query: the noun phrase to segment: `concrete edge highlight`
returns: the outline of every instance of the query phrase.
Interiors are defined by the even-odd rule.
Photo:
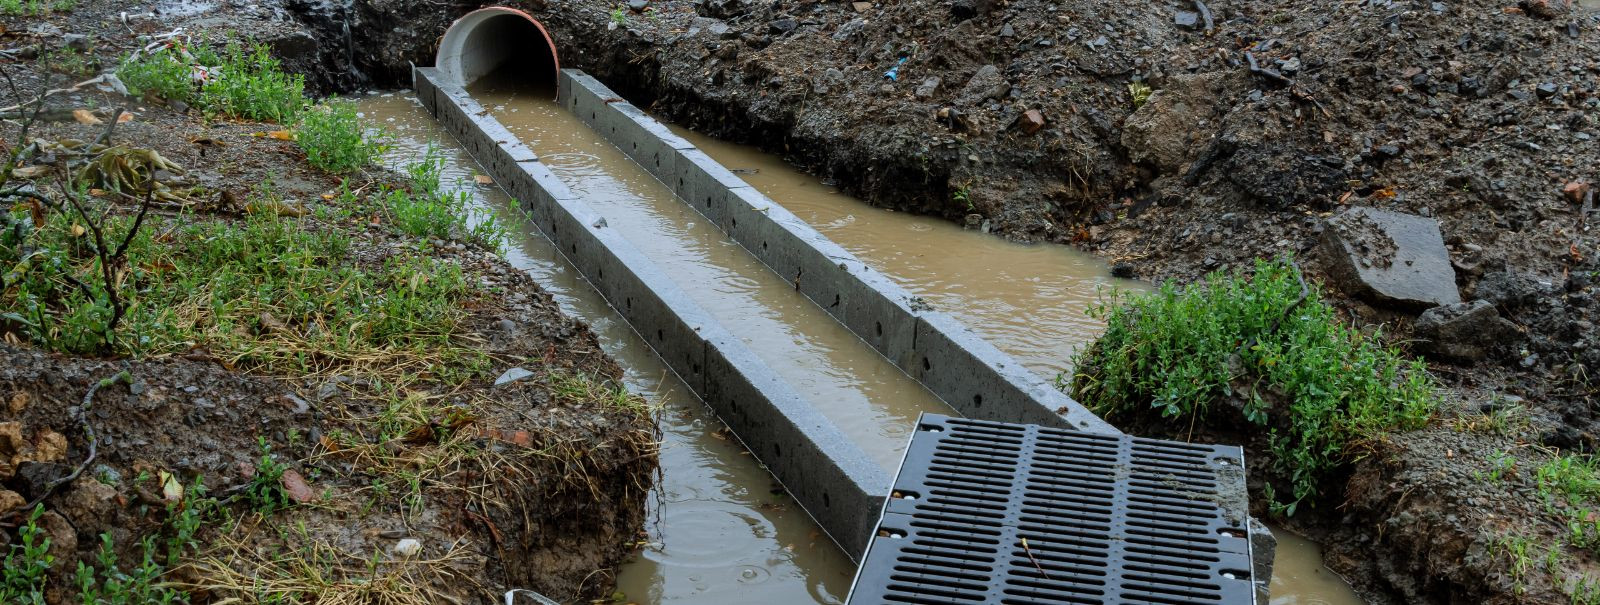
[[[878,521],[870,513],[881,508],[891,477],[737,339],[683,293],[672,281],[576,196],[523,144],[461,88],[441,83],[434,68],[415,68],[413,75],[417,98],[526,210],[539,229],[667,364],[732,430],[842,549],[855,561],[862,556]]]
[[[732,173],[688,142],[581,70],[563,69],[559,77],[557,101],[673,190],[678,196],[876,350],[966,417],[1110,433],[1121,432],[946,314],[939,313]]]

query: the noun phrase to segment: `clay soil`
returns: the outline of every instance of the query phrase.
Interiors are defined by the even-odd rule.
[[[83,124],[69,112],[77,108],[106,121],[119,106],[133,115],[112,131],[111,143],[155,151],[184,170],[157,176],[197,188],[190,207],[157,206],[146,225],[171,235],[187,220],[241,221],[266,208],[312,232],[338,232],[352,241],[344,262],[373,269],[392,257],[417,254],[462,271],[474,288],[460,303],[469,313],[449,339],[483,354],[468,377],[445,378],[437,368],[322,358],[317,350],[304,351],[305,371],[290,371],[199,347],[185,352],[134,357],[93,358],[44,352],[7,320],[0,329],[0,508],[5,552],[12,553],[27,513],[22,504],[39,499],[44,512],[35,523],[52,542],[48,602],[77,602],[73,570],[80,561],[94,566],[103,535],[110,538],[126,572],[139,562],[141,538],[153,538],[163,562],[175,512],[200,505],[196,484],[215,502],[189,548],[163,579],[200,602],[410,602],[501,603],[507,590],[528,589],[568,603],[611,596],[613,570],[637,542],[656,469],[656,428],[645,401],[617,394],[621,373],[585,325],[563,315],[551,296],[493,252],[462,238],[419,241],[371,214],[338,208],[342,179],[310,168],[296,145],[271,135],[285,126],[211,118],[151,99],[136,99],[90,87],[50,96],[44,120],[31,124],[30,140],[95,140],[108,126]],[[123,22],[124,3],[79,2],[68,12],[0,18],[6,105],[89,78],[144,42],[140,34],[177,27],[171,22],[136,15]],[[375,167],[348,177],[348,189],[370,192],[408,184],[399,174]],[[289,499],[286,507],[251,504],[259,473],[276,465],[283,478],[264,487]],[[87,48],[61,55],[62,33],[89,35]],[[0,132],[10,153],[22,120],[13,112]],[[494,387],[495,378],[511,367],[528,371],[522,380]],[[247,331],[294,330],[265,317]],[[86,400],[94,385],[125,372],[127,380],[107,383]],[[132,213],[137,204],[123,203],[112,212]],[[261,202],[266,187],[280,202]],[[81,468],[75,481],[56,481]],[[33,184],[48,191],[48,175]]]
[[[842,2],[655,0],[643,11],[603,0],[512,1],[552,30],[564,66],[586,69],[638,104],[711,135],[763,146],[876,205],[942,217],[1017,240],[1075,245],[1105,257],[1121,275],[1189,281],[1209,272],[1291,253],[1312,276],[1326,275],[1320,237],[1326,216],[1347,206],[1369,206],[1437,218],[1463,299],[1488,299],[1518,330],[1480,361],[1430,360],[1447,402],[1429,428],[1371,443],[1317,506],[1287,521],[1328,545],[1328,562],[1375,602],[1571,602],[1595,573],[1596,552],[1564,543],[1568,529],[1538,488],[1534,470],[1557,452],[1590,452],[1596,447],[1595,372],[1600,369],[1600,332],[1594,328],[1600,252],[1584,184],[1598,179],[1600,29],[1596,13],[1561,0],[1356,1],[1210,0],[1203,11],[1191,0],[1130,3],[1072,0]],[[134,18],[124,26],[116,9],[83,8],[74,25],[112,41],[181,25],[253,31],[324,93],[406,85],[409,64],[427,65],[448,22],[480,3],[363,0],[352,3],[285,2]],[[1329,291],[1350,321],[1407,347],[1415,312],[1361,301],[1330,282]],[[1506,545],[1519,539],[1539,546],[1549,565],[1524,566]],[[1252,441],[1232,426],[1216,432]]]

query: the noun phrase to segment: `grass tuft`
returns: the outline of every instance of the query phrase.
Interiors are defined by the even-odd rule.
[[[1242,271],[1214,273],[1183,289],[1169,282],[1149,295],[1113,294],[1090,311],[1108,324],[1104,336],[1076,356],[1070,383],[1073,394],[1092,409],[1108,416],[1140,414],[1153,409],[1166,419],[1195,421],[1224,411],[1266,431],[1274,470],[1291,489],[1283,499],[1267,486],[1276,511],[1292,515],[1299,504],[1318,495],[1320,480],[1351,459],[1357,446],[1391,431],[1418,428],[1429,420],[1438,403],[1434,383],[1420,362],[1405,361],[1399,352],[1340,322],[1315,285],[1306,285],[1298,268],[1288,261],[1258,261],[1252,276]]]

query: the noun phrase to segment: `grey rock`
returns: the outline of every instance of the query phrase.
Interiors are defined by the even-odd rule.
[[[837,88],[841,88],[845,82],[845,74],[839,69],[830,67],[816,77],[813,83],[813,90],[816,94],[823,95],[829,94],[833,90]]]
[[[62,36],[62,44],[68,48],[80,51],[88,51],[92,45],[92,38],[88,35],[72,33],[74,34],[66,34]]]
[[[1005,80],[999,68],[993,65],[983,65],[969,80],[958,95],[958,103],[962,105],[973,105],[990,98],[1001,98],[1010,90],[1010,85]]]
[[[781,18],[773,21],[769,23],[769,32],[774,35],[784,35],[793,31],[798,27],[798,23],[795,19],[789,18]]]
[[[1469,302],[1455,303],[1432,308],[1422,313],[1415,325],[1415,334],[1422,352],[1431,356],[1453,361],[1472,362],[1487,358],[1498,349],[1504,349],[1518,335],[1515,326],[1500,316],[1494,304],[1484,300],[1476,300]]]
[[[18,492],[30,501],[44,495],[51,484],[71,474],[73,468],[64,464],[30,461],[26,461],[18,465],[15,476],[12,481]]]
[[[940,77],[934,76],[926,79],[915,89],[914,94],[917,99],[926,100],[932,98],[935,94],[942,81]]]
[[[1538,85],[1535,90],[1536,93],[1539,98],[1546,99],[1555,96],[1559,90],[1556,84],[1552,82],[1546,82]]]
[[[495,380],[494,386],[500,386],[525,379],[534,375],[534,373],[526,369],[519,367],[514,367],[507,370]]]
[[[1476,297],[1497,305],[1512,308],[1527,304],[1548,293],[1550,289],[1533,275],[1521,271],[1502,270],[1487,273],[1479,280],[1473,292]]]
[[[329,381],[323,383],[318,389],[315,398],[320,402],[326,401],[339,395],[341,391],[338,381]]]
[[[1014,27],[1010,24],[1004,24],[1000,30],[998,35],[1003,38],[1012,38],[1016,35]]]
[[[957,21],[962,21],[976,17],[981,15],[985,15],[991,11],[994,5],[993,0],[954,0],[950,5],[950,14]]]
[[[1200,14],[1190,11],[1178,11],[1174,16],[1174,24],[1181,28],[1194,30],[1200,28]]]
[[[298,415],[307,413],[310,409],[310,404],[302,398],[292,393],[290,393],[285,396],[295,406],[291,413]]]
[[[630,0],[628,3],[628,7],[634,11],[643,11],[648,6],[649,2],[646,0]]]
[[[1436,220],[1419,216],[1364,207],[1354,207],[1330,218],[1322,235],[1322,246],[1329,260],[1331,277],[1347,291],[1376,303],[1411,309],[1419,309],[1461,302],[1460,295],[1455,283],[1455,275]]]

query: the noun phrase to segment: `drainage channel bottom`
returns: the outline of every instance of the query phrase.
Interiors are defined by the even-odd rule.
[[[1240,448],[1085,433],[1043,427],[924,415],[917,427],[848,601],[849,605],[995,603],[999,604],[1114,603],[1165,605],[1217,603],[1231,605],[1254,604],[1243,457]]]

